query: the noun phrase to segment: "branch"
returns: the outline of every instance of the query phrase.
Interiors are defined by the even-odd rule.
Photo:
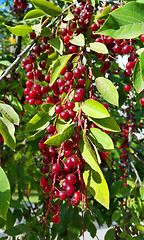
[[[137,155],[137,154],[134,153],[134,155],[133,153],[134,157],[144,165],[144,161],[140,159]]]
[[[131,161],[130,163],[136,175],[137,179],[139,182],[140,186],[143,186],[143,184],[136,169],[133,163]]]
[[[0,77],[0,81],[10,73],[13,69],[17,67],[18,64],[23,57],[30,49],[35,43],[39,38],[40,37],[39,35],[36,39],[31,42],[32,43],[28,45],[17,57],[14,61],[6,70]],[[63,15],[68,9],[69,8],[70,8],[74,5],[72,4],[70,5],[62,11],[62,13],[58,15],[55,19],[48,24],[47,27],[51,27],[62,15],[63,17]]]

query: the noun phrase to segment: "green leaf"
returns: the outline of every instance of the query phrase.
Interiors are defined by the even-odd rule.
[[[52,68],[55,62],[58,57],[58,53],[56,52],[55,52],[50,55],[49,56],[47,59],[47,64],[46,71],[47,71],[51,70],[49,69]]]
[[[50,37],[50,39],[52,35],[51,30],[51,29],[47,27],[43,27],[45,28],[42,28],[40,35],[40,36],[45,37]]]
[[[142,200],[144,200],[144,186],[142,186],[139,188],[141,199]]]
[[[43,112],[48,113],[49,111],[53,106],[53,104],[47,103],[43,104],[42,103],[41,109]]]
[[[74,17],[74,15],[69,11],[67,15],[63,20],[66,21],[72,20]]]
[[[11,64],[12,63],[6,60],[1,60],[0,63],[2,65],[9,67]],[[1,69],[1,71],[2,71],[2,70]]]
[[[139,60],[140,66],[141,76],[144,84],[144,53],[143,51],[140,55]]]
[[[109,192],[107,184],[102,172],[99,166],[98,165],[95,153],[90,144],[85,134],[83,134],[83,141],[81,138],[79,146],[82,156],[88,164],[85,165],[85,170],[83,175],[85,183],[87,187],[90,192],[98,202],[108,209],[109,209]]]
[[[46,130],[40,130],[34,134],[27,137],[26,141],[28,142],[29,141],[33,141],[40,137],[44,135],[45,131]]]
[[[113,132],[119,132],[121,131],[118,125],[115,120],[111,117],[106,118],[102,119],[97,119],[92,117],[88,119],[97,125],[97,126],[105,130],[107,130]]]
[[[29,122],[26,127],[25,131],[27,132],[43,130],[46,128],[50,121],[52,117],[48,114],[42,111],[41,111],[37,113]]]
[[[56,6],[54,3],[45,1],[46,0],[31,0],[31,1],[36,7],[40,9],[49,16],[55,17],[55,16],[59,15],[62,11],[62,9],[61,8]]]
[[[117,210],[114,211],[111,218],[112,220],[112,222],[114,222],[118,220],[119,220],[119,219],[121,215],[121,211],[117,209]]]
[[[144,80],[143,80],[141,72],[140,62],[139,59],[136,63],[133,74],[134,86],[138,94],[139,93],[144,89]]]
[[[56,128],[58,132],[58,133],[62,132],[62,130],[66,127],[70,125],[71,120],[67,122],[66,121],[61,119],[62,118],[59,118],[56,123]]]
[[[26,20],[37,19],[42,17],[46,15],[42,10],[38,9],[35,9],[30,11],[25,15],[24,20]]]
[[[83,47],[85,44],[85,38],[83,34],[81,33],[75,37],[71,40],[70,41],[71,44],[75,44],[74,45]]]
[[[87,138],[86,134],[84,132],[83,134],[84,148],[82,146],[81,151],[86,158],[86,153],[84,152],[87,152],[87,149],[89,154],[90,154],[90,158],[87,158],[85,160],[91,167],[92,168],[95,170],[96,170],[95,167],[95,161],[96,163],[98,162],[96,154],[91,145],[88,139]]]
[[[117,89],[115,87],[111,81],[103,77],[99,77],[94,81],[96,82],[96,86],[98,90],[102,95],[103,98],[110,103],[117,106],[119,105],[119,97]]]
[[[25,224],[19,224],[15,226],[7,229],[4,233],[8,234],[10,236],[14,237],[23,233],[26,233],[26,236],[29,237],[30,235],[30,228]]]
[[[99,19],[104,17],[108,15],[110,11],[111,7],[112,6],[108,6],[104,8],[102,12],[103,13],[101,13],[98,15],[96,15],[96,19]]]
[[[119,190],[115,196],[118,198],[121,198],[128,197],[130,193],[130,188],[129,187],[125,187],[125,189],[123,186],[123,188]]]
[[[106,108],[101,104],[97,101],[91,99],[87,99],[84,103],[82,107],[82,111],[87,115],[91,117],[98,118],[98,119],[101,118],[108,118],[106,117],[110,116]]]
[[[64,49],[63,41],[59,38],[55,38],[50,40],[49,41],[49,42],[54,49],[55,50],[62,55],[63,53],[63,47]]]
[[[58,77],[61,71],[64,67],[70,58],[73,54],[67,54],[69,55],[59,56],[58,58],[54,63],[51,74],[50,79],[50,85],[54,85],[53,84]]]
[[[91,128],[90,131],[90,135],[93,140],[92,141],[93,143],[97,142],[96,143],[98,142],[102,148],[107,149],[114,149],[114,145],[112,140],[109,136],[109,135],[97,128]]]
[[[15,128],[13,124],[8,120],[1,117],[0,118],[0,132],[2,135],[6,144],[13,150],[15,149],[16,144],[15,135],[14,137]]]
[[[143,15],[144,9],[144,4],[136,2],[130,2],[110,13],[109,17],[108,18],[101,28],[96,32],[99,34],[106,35],[111,37],[115,39],[121,39],[125,38],[127,39],[134,38],[138,36],[143,33],[144,19],[144,13]]]
[[[95,43],[90,43],[90,49],[95,52],[104,54],[108,54],[108,50],[106,46],[105,45],[105,44],[98,42],[93,42]]]
[[[137,50],[136,52],[139,56],[144,50],[144,48],[141,48]]]
[[[9,31],[13,34],[17,36],[24,36],[28,34],[28,33],[32,31],[32,28],[30,26],[22,25],[18,25],[14,27],[11,27],[7,25],[5,25]]]
[[[144,235],[144,226],[143,226],[140,224],[135,224],[138,231]]]
[[[115,197],[118,192],[119,192],[122,187],[123,189],[123,185],[122,181],[118,180],[120,181],[117,181],[113,182],[111,186],[110,187],[110,192],[111,194],[110,193],[111,198]]]
[[[85,164],[85,169],[83,175],[84,181],[86,185],[88,190],[98,202],[106,208],[109,209],[109,192],[107,184],[105,178],[104,178],[102,173],[100,169],[97,164],[98,163],[94,163],[96,164],[96,168],[98,171],[93,170],[88,164]]]
[[[4,104],[0,103],[0,113],[7,118],[10,122],[14,124],[19,125],[19,117],[17,113],[15,111],[10,105],[6,104]]]
[[[106,233],[104,240],[114,240],[115,238],[115,229],[113,228],[114,229],[109,229]]]
[[[62,132],[55,135],[54,135],[45,141],[45,145],[46,144],[54,146],[60,146],[62,143],[70,138],[74,130],[74,124],[72,124],[68,126],[63,129]]]
[[[4,219],[5,220],[7,220],[7,214],[10,201],[10,185],[7,177],[5,173],[1,167],[0,168],[0,217]]]

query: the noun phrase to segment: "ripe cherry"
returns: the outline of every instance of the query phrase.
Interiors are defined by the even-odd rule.
[[[40,180],[40,185],[43,186],[44,186],[48,185],[48,181],[49,183],[48,178],[44,177]]]
[[[79,201],[76,201],[72,196],[71,201],[71,205],[75,207],[79,205]]]
[[[67,140],[66,142],[65,140],[63,147],[65,151],[68,151],[73,149],[73,142],[69,140]]]
[[[141,101],[141,105],[144,106],[144,97],[142,97],[140,103]]]
[[[64,200],[64,202],[67,198],[67,195],[65,191],[61,191],[60,190],[59,195],[60,200]]]
[[[78,203],[81,199],[81,193],[80,192],[76,192],[75,191],[74,196],[75,201],[78,201]]]
[[[128,84],[127,83],[124,87],[124,91],[129,92],[131,90],[131,86]]]
[[[49,125],[46,129],[47,133],[49,134],[53,134],[56,130],[55,126],[51,125]]]
[[[68,174],[66,177],[66,183],[70,185],[74,185],[76,183],[77,179],[75,175],[73,174]]]
[[[36,38],[36,36],[35,32],[31,32],[30,35],[30,39],[32,39],[32,40]]]
[[[67,185],[65,189],[66,194],[69,196],[73,196],[73,194],[74,194],[76,190],[74,186],[72,185]]]
[[[52,220],[54,224],[58,224],[60,221],[60,219],[59,215],[54,215],[52,218]]]
[[[54,206],[53,204],[53,207],[51,209],[52,213],[54,213],[54,214],[58,213],[60,208],[59,207],[56,203]]]
[[[143,43],[144,41],[144,34],[142,34],[140,38]]]
[[[57,163],[56,163],[52,165],[51,170],[53,173],[58,174],[61,170],[61,165]]]
[[[43,187],[43,191],[46,195],[47,194],[51,191],[52,187],[51,185],[47,185]]]

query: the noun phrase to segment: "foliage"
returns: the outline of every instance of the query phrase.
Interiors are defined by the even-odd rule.
[[[33,0],[29,6],[27,2],[22,0],[20,5],[16,0],[10,8],[9,2],[5,2],[5,7],[0,16],[1,27],[0,46],[0,79],[1,83],[0,114],[0,214],[0,228],[4,229],[4,233],[14,238],[20,234],[24,234],[24,239],[62,239],[67,240],[80,238],[84,231],[89,231],[92,239],[96,236],[95,220],[100,227],[105,223],[112,228],[107,231],[104,239],[143,239],[144,229],[142,223],[144,216],[144,201],[143,165],[144,147],[142,130],[144,115],[143,111],[144,99],[144,70],[143,61],[144,57],[143,46],[144,39],[143,30],[143,14],[144,2],[135,1],[126,3],[122,6],[118,6],[108,3],[104,7],[100,1],[98,9],[97,1],[78,1],[79,7],[70,1],[59,1],[56,5],[55,1]],[[12,63],[13,67],[7,76],[3,77],[4,72]],[[19,55],[28,45],[27,57]],[[120,66],[126,56],[126,63]],[[70,174],[73,180],[68,180]],[[68,183],[74,180],[73,184]],[[60,196],[61,192],[65,197]]]

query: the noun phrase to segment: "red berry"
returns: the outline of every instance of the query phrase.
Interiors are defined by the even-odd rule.
[[[54,224],[58,224],[60,221],[60,219],[59,215],[54,215],[52,218],[52,220]]]
[[[63,39],[64,43],[69,43],[70,39],[70,36],[68,35],[64,36]]]
[[[98,29],[98,28],[97,24],[93,23],[91,26],[91,31],[97,31]]]
[[[67,110],[66,111],[62,111],[60,114],[60,117],[64,120],[66,120],[69,116],[69,114]]]
[[[79,162],[77,157],[74,155],[72,157],[71,155],[70,161],[72,165],[73,167],[74,165],[74,167],[78,165]]]
[[[74,71],[74,77],[80,78],[82,74],[81,70],[78,68],[77,67]]]
[[[31,88],[33,86],[33,82],[31,81],[27,81],[26,83],[26,87],[29,88]]]
[[[63,108],[62,105],[58,105],[55,107],[55,111],[57,114],[61,114],[59,113],[63,112]]]
[[[74,75],[70,72],[66,72],[64,75],[64,78],[67,80],[71,80],[73,76]]]
[[[144,41],[144,34],[142,34],[140,38],[143,43]]]
[[[66,106],[67,108],[67,109],[71,110],[75,107],[75,103],[71,101],[72,102],[68,102]]]
[[[67,35],[67,29],[63,28],[61,30],[61,35],[63,36]]]
[[[84,97],[80,94],[76,94],[73,96],[73,100],[76,102],[81,102],[83,98]]]
[[[76,53],[77,51],[77,50],[76,46],[72,45],[69,47],[69,52],[72,53]]]
[[[48,185],[43,187],[43,191],[46,195],[47,194],[51,191],[52,188],[51,185]]]
[[[125,54],[129,54],[131,50],[131,47],[129,45],[125,45],[122,49],[123,53]]]
[[[72,185],[67,185],[65,189],[66,194],[69,196],[73,196],[73,194],[74,194],[76,190],[74,186]]]
[[[127,63],[126,66],[127,69],[133,69],[134,67],[134,63],[131,61]]]
[[[107,155],[106,152],[101,152],[100,155],[102,161],[103,161],[107,159]]]
[[[30,35],[30,39],[32,39],[32,40],[36,38],[36,36],[35,32],[31,32]]]
[[[59,207],[56,203],[54,206],[53,204],[53,207],[51,209],[52,213],[54,213],[54,214],[58,213],[60,208]]]
[[[48,178],[44,177],[40,180],[40,185],[43,186],[44,186],[48,185],[48,181],[49,183]]]
[[[57,174],[61,171],[61,167],[60,164],[56,163],[52,165],[51,170],[53,173]]]
[[[142,97],[140,103],[141,101],[141,105],[144,106],[144,97]]]
[[[33,99],[29,99],[28,101],[30,105],[35,105],[35,100]]]
[[[77,179],[75,175],[73,174],[68,174],[66,177],[66,183],[70,185],[74,185],[76,183]]]
[[[59,197],[60,199],[65,201],[67,199],[67,195],[64,191],[60,191],[59,193]]]
[[[48,173],[49,171],[49,166],[47,165],[42,165],[40,169],[40,171],[44,174]]]
[[[67,140],[66,142],[65,140],[63,147],[65,151],[68,151],[73,149],[73,142],[69,140]]]
[[[79,201],[77,201],[73,198],[71,198],[71,205],[75,207],[79,205]]]
[[[108,111],[109,107],[107,103],[102,103],[102,104]]]
[[[124,86],[124,91],[129,92],[131,90],[131,86],[128,84]]]
[[[78,202],[81,200],[81,196],[80,192],[76,192],[75,191],[74,196],[75,201],[79,201]]]
[[[51,159],[50,156],[44,156],[43,161],[44,164],[50,164],[51,163]]]
[[[55,126],[51,125],[49,125],[46,129],[47,133],[49,134],[53,134],[56,130]]]

